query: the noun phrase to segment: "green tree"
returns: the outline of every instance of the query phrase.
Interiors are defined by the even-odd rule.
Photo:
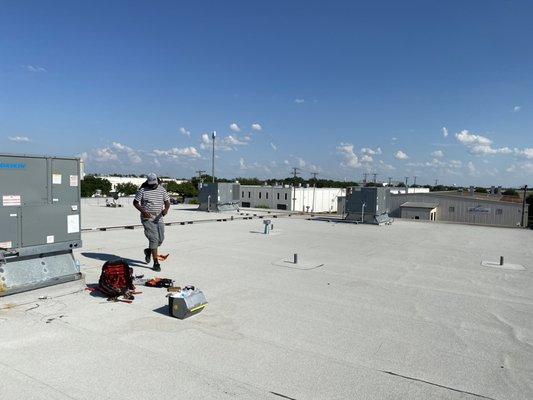
[[[107,196],[111,190],[112,186],[111,182],[106,179],[97,177],[93,175],[87,175],[81,182],[81,197],[90,197],[94,195],[97,190],[101,190],[102,195]]]
[[[193,183],[189,182],[185,182],[178,184],[173,181],[169,181],[166,185],[167,191],[173,193],[177,193],[184,197],[196,197],[198,194],[198,189]]]
[[[123,183],[117,184],[116,189],[117,192],[123,194],[127,196],[130,196],[136,194],[138,187],[134,184],[130,182],[126,182],[128,183]]]
[[[503,195],[510,196],[518,196],[518,192],[514,189],[510,188],[512,189],[508,189],[503,192]]]

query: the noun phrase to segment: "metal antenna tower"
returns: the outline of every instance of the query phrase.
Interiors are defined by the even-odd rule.
[[[378,174],[376,173],[371,174],[373,175],[373,182],[375,186],[376,183],[376,179]]]
[[[214,184],[215,180],[215,147],[216,131],[213,131],[212,134],[212,181]]]

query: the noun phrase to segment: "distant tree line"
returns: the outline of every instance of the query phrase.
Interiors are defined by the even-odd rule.
[[[216,178],[216,182],[233,182],[237,181],[243,185],[272,185],[315,186],[318,188],[328,187],[337,188],[343,188],[363,185],[361,183],[353,181],[342,181],[327,179],[305,179],[299,176],[276,179],[265,179],[238,177],[234,179]],[[184,197],[197,197],[199,184],[212,182],[212,176],[205,174],[200,177],[196,176],[192,177],[190,181],[179,184],[173,181],[166,182],[165,185],[168,192],[177,194]],[[95,174],[86,176],[81,182],[81,191],[82,197],[92,197],[99,189],[102,195],[106,196],[111,192],[112,186],[110,181]],[[410,185],[410,187],[422,187],[427,188],[431,191],[448,191],[467,190],[470,188],[444,185]],[[138,188],[135,184],[129,182],[127,183],[121,183],[117,185],[116,191],[127,196],[135,194]],[[513,188],[508,188],[503,191],[503,195],[512,196],[518,196],[519,192]],[[488,193],[490,189],[483,187],[474,187],[475,193]],[[135,177],[147,177],[144,175],[128,175],[112,174],[108,176]],[[383,186],[382,183],[367,182],[364,186]],[[405,182],[399,182],[394,186],[401,187],[405,187]],[[533,195],[529,195],[527,202],[531,205]],[[171,179],[167,177],[160,177],[164,179]]]

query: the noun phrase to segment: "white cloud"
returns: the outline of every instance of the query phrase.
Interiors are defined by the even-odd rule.
[[[294,101],[294,103],[299,104],[301,104],[305,102],[305,99],[297,98]]]
[[[516,171],[516,165],[512,164],[514,165],[511,165],[507,168],[506,169],[507,172],[511,173]]]
[[[448,129],[446,127],[442,127],[441,129],[443,137],[445,138],[448,137]]]
[[[270,142],[270,146],[273,150],[277,150],[277,146],[272,142]]]
[[[395,142],[399,139],[396,137],[392,137],[391,141],[392,139],[392,142]]]
[[[306,162],[303,158],[299,157],[296,157],[297,163],[298,161],[298,165],[300,168],[304,168],[307,164]]]
[[[361,158],[361,162],[368,163],[374,162],[373,161],[373,160],[372,156],[368,155],[369,154],[364,154]]]
[[[516,155],[527,158],[528,159],[533,159],[533,148],[525,148],[521,150],[515,148],[514,151]]]
[[[107,148],[103,148],[94,150],[94,160],[100,162],[118,161],[118,155],[111,150],[110,148],[106,147]],[[93,157],[89,157],[90,160]]]
[[[442,158],[444,155],[444,154],[441,150],[438,150],[434,151],[430,154],[434,157]]]
[[[347,143],[342,143],[336,148],[338,153],[344,158],[343,162],[341,162],[341,166],[346,167],[353,168],[357,168],[361,167],[358,156],[355,153],[353,144]]]
[[[216,150],[225,151],[235,151],[237,150],[236,146],[241,146],[248,145],[252,138],[248,135],[241,139],[235,136],[229,135],[223,138],[217,137],[215,144]],[[207,134],[202,134],[201,137],[200,149],[212,149],[212,141],[211,137]]]
[[[409,158],[409,157],[406,153],[401,150],[400,150],[395,154],[395,158],[399,160],[405,160]]]
[[[26,71],[37,73],[42,72],[46,72],[46,70],[44,67],[36,65],[26,65],[22,67],[28,70]]]
[[[386,171],[390,171],[395,170],[395,167],[391,165],[386,163],[382,160],[380,160],[379,163],[382,169]]]
[[[242,170],[247,170],[251,169],[265,171],[263,172],[270,173],[271,169],[269,165],[262,164],[257,162],[249,163],[246,162],[244,158],[241,157],[239,160],[239,169]],[[275,162],[274,164],[273,162],[272,166],[276,166]]]
[[[24,136],[15,136],[11,137],[8,137],[8,140],[15,142],[30,142],[30,139],[28,137]]]
[[[135,164],[138,164],[142,162],[142,158],[140,156],[135,150],[130,147],[125,145],[118,142],[114,142],[113,141],[112,146],[116,151],[120,152],[125,153],[131,162]]]
[[[467,146],[490,146],[493,141],[486,137],[480,135],[472,134],[467,130],[464,130],[459,133],[454,134],[458,141]]]
[[[189,137],[190,139],[191,135],[191,132],[189,131],[184,127],[180,127],[179,130],[183,135]]]
[[[513,107],[513,112],[517,112],[521,111],[522,107],[523,106],[517,105]]]
[[[237,123],[231,123],[229,127],[231,131],[236,132],[240,132],[241,130],[241,129],[238,125]]]
[[[381,155],[382,153],[382,151],[380,147],[377,147],[376,151],[370,148],[363,148],[361,149],[361,153],[371,155]]]
[[[473,161],[469,161],[467,165],[467,168],[469,175],[474,176],[476,176],[478,173],[477,169],[473,163],[471,162]]]
[[[509,147],[495,148],[492,147],[492,140],[484,136],[478,135],[471,133],[467,130],[464,130],[459,133],[455,134],[456,139],[462,144],[468,148],[470,153],[477,155],[500,154],[510,154],[513,152]]]
[[[209,135],[205,133],[201,135],[201,142],[200,147],[203,149],[205,149],[211,146],[211,140]]]
[[[262,129],[262,128],[261,124],[257,123],[253,123],[251,127],[253,129],[251,130],[257,131],[261,131]]]
[[[192,146],[181,148],[172,148],[168,150],[163,150],[153,149],[153,153],[158,156],[164,156],[168,158],[174,159],[183,158],[197,158],[201,157],[197,149]]]
[[[231,135],[229,135],[223,139],[223,143],[230,145],[237,146],[242,145],[246,145],[247,143],[246,139],[245,141],[241,140],[238,138]],[[248,138],[248,142],[250,139],[251,138]]]
[[[462,161],[458,160],[451,160],[449,163],[450,167],[455,168],[460,168],[462,165]]]

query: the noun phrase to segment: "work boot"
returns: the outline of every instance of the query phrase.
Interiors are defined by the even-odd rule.
[[[145,259],[145,263],[148,264],[150,262],[151,258],[151,250],[147,248],[148,249],[144,249]]]
[[[161,271],[161,268],[159,263],[154,263],[153,266],[153,270],[156,271]]]

